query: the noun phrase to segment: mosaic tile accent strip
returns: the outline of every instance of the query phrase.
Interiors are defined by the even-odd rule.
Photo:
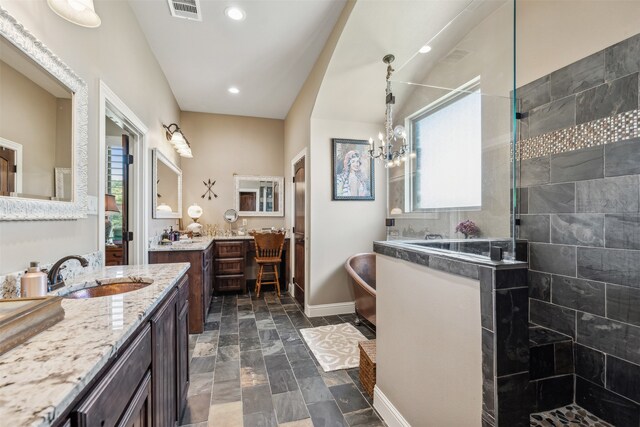
[[[68,263],[66,268],[61,271],[65,281],[103,267],[103,258],[101,250],[81,256],[87,259],[89,265],[84,269],[77,261]],[[10,273],[4,275],[0,275],[0,298],[7,299],[20,298],[20,277],[26,272],[22,271]],[[41,268],[50,269],[54,263],[48,263],[46,264],[41,264]]]
[[[639,124],[640,110],[633,110],[624,113],[555,131],[518,141],[517,146],[516,159],[523,160],[568,152],[590,147],[613,143],[626,140],[640,136],[640,128]]]
[[[530,427],[563,427],[569,425],[573,426],[596,427],[615,427],[576,405],[570,405],[562,408],[554,409],[550,411],[532,414],[530,420]]]

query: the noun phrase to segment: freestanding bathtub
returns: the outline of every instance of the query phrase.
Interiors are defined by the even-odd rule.
[[[376,325],[376,253],[363,253],[357,254],[349,258],[345,263],[345,267],[349,275],[354,290],[356,314],[365,319],[372,324]]]

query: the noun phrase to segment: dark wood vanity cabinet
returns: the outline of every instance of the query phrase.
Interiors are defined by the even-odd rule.
[[[180,280],[133,336],[103,370],[98,379],[83,392],[77,404],[67,417],[53,424],[72,427],[114,426],[131,427],[167,427],[177,425],[185,408],[189,383],[188,306],[189,287],[188,277],[184,276]]]
[[[188,272],[189,280],[189,334],[202,333],[204,330],[204,325],[211,298],[212,291],[213,271],[212,257],[213,245],[209,245],[205,250],[197,250],[153,251],[149,252],[149,264],[168,263],[189,262],[191,266]]]
[[[213,288],[215,292],[238,291],[247,292],[247,279],[245,275],[245,268],[248,262],[254,258],[256,254],[255,241],[246,239],[235,241],[215,241],[213,253],[214,271]],[[286,292],[289,279],[288,247],[290,239],[286,238],[283,248],[282,259],[279,272],[281,288],[281,292]]]
[[[150,374],[152,353],[152,344],[151,327],[147,324],[137,335],[133,341],[116,361],[93,389],[78,406],[71,416],[71,425],[75,427],[104,426],[122,425],[118,423],[135,403],[135,394],[145,377]]]
[[[176,337],[177,349],[177,398],[178,420],[185,409],[190,379],[189,374],[189,284],[186,277],[178,286],[178,297],[176,317],[177,333]]]
[[[178,410],[177,403],[178,386],[177,381],[178,362],[177,341],[177,308],[176,304],[177,298],[177,292],[173,292],[171,297],[161,306],[151,320],[153,351],[153,420],[153,424],[159,426],[170,426],[177,417]]]
[[[125,427],[149,427],[153,426],[152,411],[152,403],[151,399],[152,395],[152,384],[151,373],[147,373],[135,394],[129,406],[129,408],[118,425]]]
[[[216,292],[232,291],[241,291],[246,293],[245,263],[246,257],[246,241],[216,241],[214,244],[214,269],[215,273],[214,284],[214,288]]]

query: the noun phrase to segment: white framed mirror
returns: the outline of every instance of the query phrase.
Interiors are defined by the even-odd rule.
[[[48,220],[85,218],[87,213],[87,143],[88,97],[86,83],[2,8],[0,8],[0,103],[0,177],[0,221],[21,220]]]
[[[157,149],[153,149],[152,153],[153,159],[153,192],[152,197],[153,203],[152,210],[154,218],[182,218],[182,171],[167,157]]]
[[[235,185],[235,208],[239,216],[275,216],[280,217],[284,216],[284,199],[283,186],[284,178],[276,176],[259,176],[237,175],[234,177]]]

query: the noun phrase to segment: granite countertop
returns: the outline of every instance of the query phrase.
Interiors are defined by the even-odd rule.
[[[210,236],[196,237],[187,242],[179,241],[181,242],[174,242],[169,245],[162,245],[156,244],[150,245],[149,250],[151,252],[178,251],[199,251],[204,250],[214,241],[237,240],[253,240],[253,236],[247,235],[242,236],[237,235],[233,236]],[[284,238],[289,238],[288,233]]]
[[[406,259],[406,260],[420,264],[424,264],[424,258],[419,255],[429,256],[481,266],[491,267],[497,269],[505,269],[526,267],[528,263],[523,261],[511,260],[494,261],[485,256],[470,253],[456,252],[448,250],[416,245],[412,245],[410,241],[374,241],[374,251],[380,253]],[[402,252],[406,256],[399,256]],[[388,248],[386,251],[381,248]]]
[[[201,251],[206,249],[213,241],[215,237],[206,236],[201,237],[195,237],[188,241],[184,241],[174,242],[170,244],[164,245],[156,244],[150,245],[149,250],[151,252],[178,251]]]
[[[136,330],[167,293],[188,270],[189,263],[107,267],[77,278],[65,287],[51,293],[62,295],[80,289],[95,286],[97,279],[136,277],[152,278],[155,282],[139,290],[112,296],[86,299],[63,299],[62,306],[65,311],[65,318],[54,326],[36,335],[23,344],[0,356],[0,420],[7,425],[24,426],[48,426],[66,409],[123,344]]]

